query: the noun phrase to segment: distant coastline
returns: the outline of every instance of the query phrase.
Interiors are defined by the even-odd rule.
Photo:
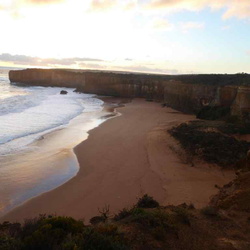
[[[80,92],[119,97],[127,97],[131,98],[140,97],[164,103],[169,106],[182,112],[196,114],[206,106],[229,107],[231,115],[241,116],[245,112],[249,113],[250,109],[250,75],[243,73],[233,75],[225,74],[189,75],[164,75],[112,72],[84,70],[41,69],[27,69],[25,70],[10,71],[9,76],[11,82],[15,82],[30,85],[75,87]]]

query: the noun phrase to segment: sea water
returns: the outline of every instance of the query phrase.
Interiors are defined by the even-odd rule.
[[[103,101],[97,99],[94,95],[74,93],[74,89],[66,88],[30,86],[22,86],[17,83],[10,83],[8,77],[9,68],[0,68],[0,216],[29,199],[54,188],[64,183],[77,174],[79,167],[76,157],[73,152],[73,147],[83,140],[87,138],[87,131],[99,125],[103,121],[102,117]],[[60,94],[61,90],[65,90],[69,92],[65,95]]]

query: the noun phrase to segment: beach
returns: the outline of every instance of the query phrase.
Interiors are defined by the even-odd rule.
[[[102,209],[105,205],[109,206],[111,215],[116,213],[123,208],[132,206],[140,196],[146,193],[152,196],[163,205],[177,205],[185,202],[199,208],[207,205],[211,196],[218,192],[216,186],[222,186],[234,178],[234,171],[226,171],[214,166],[199,162],[193,166],[182,161],[174,149],[178,146],[175,140],[166,131],[173,126],[183,122],[195,119],[195,115],[188,115],[169,108],[161,107],[160,103],[147,102],[143,99],[134,99],[123,107],[115,109],[120,115],[106,121],[96,128],[90,131],[88,139],[79,144],[74,150],[80,166],[78,174],[60,187],[32,199],[17,207],[4,216],[0,220],[18,221],[44,214],[52,214],[70,216],[79,219],[83,219],[87,224],[91,217],[98,215],[98,209]]]

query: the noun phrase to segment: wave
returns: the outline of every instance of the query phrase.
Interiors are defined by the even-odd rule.
[[[1,81],[0,84],[0,155],[1,155],[11,152],[16,149],[19,149],[30,143],[41,136],[41,134],[46,133],[70,123],[68,122],[83,112],[92,112],[101,110],[101,107],[103,103],[101,100],[94,98],[94,95],[86,94],[80,94],[73,92],[73,89],[52,87],[19,87],[11,85],[6,82]],[[69,93],[66,95],[61,95],[60,92],[63,89]]]

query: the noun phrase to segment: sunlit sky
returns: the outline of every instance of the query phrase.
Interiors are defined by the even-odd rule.
[[[148,72],[174,74],[191,73],[230,73],[245,72],[250,73],[250,0],[0,0],[0,19],[1,27],[0,50],[0,66],[28,67],[73,68]]]

